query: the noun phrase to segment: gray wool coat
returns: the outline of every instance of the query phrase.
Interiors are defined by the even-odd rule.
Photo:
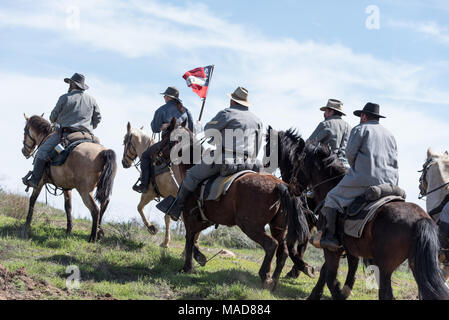
[[[341,116],[331,116],[331,117],[319,123],[319,124],[315,130],[308,139],[307,142],[312,142],[325,144],[329,144],[332,151],[337,154],[339,158],[346,158],[345,153],[346,146],[350,135],[351,127],[347,122],[343,120]]]
[[[367,187],[383,184],[389,184],[398,185],[399,180],[398,167],[398,158],[397,145],[393,135],[377,121],[367,121],[354,127],[351,132],[346,149],[346,155],[350,165],[350,169],[337,186],[328,193],[325,202],[325,207],[337,209],[341,212],[358,196],[364,193]]]

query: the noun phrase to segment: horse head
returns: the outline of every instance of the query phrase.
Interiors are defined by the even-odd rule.
[[[419,183],[420,197],[424,197],[429,193],[428,189],[434,189],[436,185],[442,185],[449,181],[449,156],[447,151],[441,154],[434,151],[429,147],[427,151],[427,159],[423,165],[423,169],[418,172],[422,173],[419,179]]]
[[[132,164],[141,153],[145,151],[147,147],[155,142],[153,139],[142,131],[143,127],[139,129],[132,129],[130,122],[127,122],[127,131],[125,135],[123,144],[124,146],[124,150],[122,160],[122,165],[125,169],[130,168]]]
[[[22,153],[27,159],[31,156],[36,148],[47,136],[51,134],[52,130],[49,122],[43,118],[43,114],[40,116],[35,115],[29,118],[24,114],[26,122],[24,129],[24,135]]]

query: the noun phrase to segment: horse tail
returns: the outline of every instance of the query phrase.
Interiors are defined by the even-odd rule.
[[[310,233],[307,221],[304,212],[304,210],[299,199],[294,196],[291,196],[286,184],[279,184],[276,186],[279,193],[280,199],[280,208],[287,216],[288,231],[287,234],[287,243],[294,243],[297,241],[301,244],[306,243],[310,237]]]
[[[440,247],[438,238],[437,229],[434,224],[430,219],[422,219],[417,222],[415,231],[416,239],[412,260],[414,264],[414,276],[418,285],[418,287],[421,299],[426,300],[449,300],[449,290],[445,283],[442,273],[438,266],[438,252]]]
[[[99,203],[104,203],[108,199],[112,192],[113,182],[114,182],[115,174],[117,167],[116,159],[116,155],[114,151],[110,149],[101,152],[102,158],[103,156],[104,166],[100,178],[98,182],[96,191],[95,198]]]

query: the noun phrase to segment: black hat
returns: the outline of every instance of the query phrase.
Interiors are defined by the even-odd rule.
[[[380,106],[379,105],[374,103],[369,102],[364,106],[363,110],[358,110],[354,111],[354,115],[360,117],[361,115],[361,113],[371,114],[376,116],[380,118],[384,118],[386,117],[379,114],[380,108]]]
[[[179,98],[179,90],[177,88],[173,87],[168,87],[165,92],[161,93],[162,95],[170,97],[180,102],[182,102]]]
[[[85,90],[89,89],[89,85],[88,87],[85,83],[85,79],[84,75],[77,73],[76,73],[70,78],[66,78],[65,77],[64,82],[69,83],[75,83],[80,89]]]

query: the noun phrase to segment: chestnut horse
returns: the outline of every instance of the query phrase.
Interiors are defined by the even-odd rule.
[[[270,125],[267,129],[265,151],[265,158],[264,163],[267,163],[273,152],[277,152],[278,165],[284,182],[289,183],[296,182],[291,179],[294,175],[293,170],[305,146],[305,142],[299,134],[293,128],[286,131],[276,131]],[[296,240],[295,235],[291,236],[291,232],[287,232],[287,245],[290,257],[295,264],[287,275],[288,277],[297,278],[300,270],[310,277],[314,277],[314,268],[308,265],[303,259],[308,243],[298,243],[296,251],[294,247]],[[348,266],[348,272],[343,289],[343,293],[347,298],[351,295],[358,266],[359,258],[347,254]],[[316,299],[321,296],[325,285],[324,279],[324,275],[326,271],[326,265],[324,264],[321,269],[319,279],[313,293],[308,297],[311,299]],[[307,197],[303,200],[311,210],[315,209],[320,202],[315,200],[321,196],[311,198]],[[316,219],[310,219],[308,214],[307,219],[310,232],[316,225]],[[331,186],[338,184],[334,182],[334,184],[330,183]]]
[[[24,236],[28,236],[30,232],[30,228],[35,204],[43,186],[47,183],[51,183],[64,190],[65,208],[67,219],[67,227],[66,231],[68,235],[72,232],[71,203],[71,195],[72,189],[76,189],[79,193],[84,203],[91,213],[92,219],[92,230],[89,238],[89,242],[95,242],[103,233],[101,226],[101,221],[109,203],[117,167],[116,160],[116,156],[113,150],[106,148],[99,144],[86,142],[80,144],[74,148],[63,165],[50,167],[50,177],[46,171],[38,187],[34,189],[30,198],[28,214],[23,232]],[[22,153],[28,159],[49,135],[53,134],[59,134],[51,128],[50,123],[42,117],[36,115],[29,118],[24,114],[26,121]],[[95,200],[100,203],[100,208],[96,205]],[[93,192],[96,187],[95,198]]]
[[[140,129],[132,129],[130,124],[128,121],[127,128],[127,132],[124,138],[124,151],[122,161],[123,168],[130,168],[135,160],[141,157],[148,147],[154,144],[156,142],[150,136]],[[164,172],[156,177],[155,179],[159,193],[162,197],[166,197],[170,195],[177,196],[178,184],[173,173],[174,172]],[[146,205],[158,196],[151,182],[147,192],[142,194],[137,209],[141,217],[143,222],[150,234],[154,235],[158,232],[157,228],[149,222],[145,216],[144,209]],[[164,242],[159,246],[166,248],[168,248],[170,240],[170,228],[171,220],[169,215],[165,215],[165,235]]]
[[[379,291],[379,299],[393,299],[393,294],[391,286],[391,275],[398,266],[407,259],[418,286],[420,299],[429,300],[449,300],[449,290],[445,283],[438,265],[438,259],[439,243],[436,225],[427,213],[416,204],[407,202],[390,202],[378,209],[374,217],[365,227],[361,238],[354,238],[343,234],[340,222],[339,232],[343,248],[337,252],[332,252],[326,249],[324,251],[326,266],[326,282],[334,299],[344,299],[336,278],[340,258],[344,249],[348,254],[369,259],[378,267],[380,276]],[[328,181],[334,183],[342,178],[346,171],[344,166],[335,154],[333,154],[328,146],[307,144],[294,172],[300,189],[305,190],[309,187],[319,185],[319,191],[314,194],[320,199],[324,199],[327,193],[332,188]],[[318,223],[324,223],[322,215]]]
[[[247,173],[236,179],[227,192],[217,201],[205,201],[202,209],[198,208],[197,199],[199,194],[198,190],[190,196],[185,205],[183,213],[186,232],[185,263],[182,271],[187,272],[193,272],[192,255],[196,249],[199,253],[198,245],[194,240],[200,232],[210,226],[215,225],[238,226],[251,239],[262,246],[265,252],[265,256],[259,272],[264,288],[276,289],[277,284],[288,254],[285,240],[288,215],[298,215],[299,224],[297,231],[299,242],[305,242],[310,237],[306,219],[302,211],[298,211],[297,198],[291,197],[285,189],[277,188],[279,184],[287,186],[283,181],[270,174],[262,173]],[[170,135],[184,131],[190,138],[190,156],[193,156],[194,136],[186,127],[184,122],[181,126],[176,126],[176,120],[173,118],[167,130],[168,134],[161,140],[161,156],[165,161],[170,162],[170,153],[177,143],[170,140]],[[172,163],[172,167],[178,167],[183,178],[192,164],[181,163],[177,165]],[[271,263],[275,253],[276,255],[276,268],[270,278]],[[271,235],[266,232],[264,227],[269,224]],[[200,217],[200,209],[203,212],[205,219]]]

